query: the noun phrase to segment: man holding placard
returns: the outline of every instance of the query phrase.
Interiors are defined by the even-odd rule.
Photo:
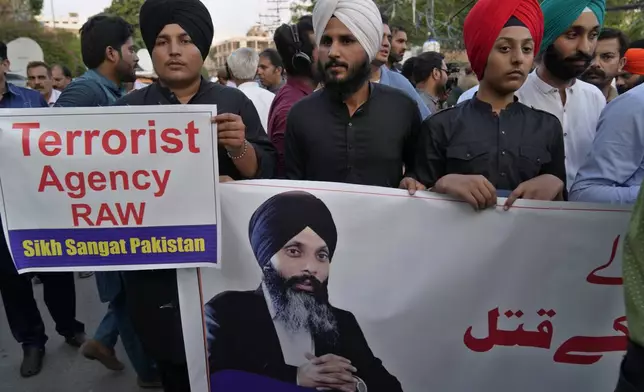
[[[200,71],[208,54],[214,33],[211,17],[206,7],[199,0],[146,0],[140,11],[140,24],[142,37],[151,56],[155,71],[159,78],[157,82],[143,89],[135,91],[117,101],[116,105],[167,105],[196,104],[217,105],[218,115],[212,118],[217,127],[219,167],[220,181],[273,177],[276,157],[275,151],[261,125],[260,119],[251,101],[240,91],[209,82],[201,77]],[[165,391],[189,391],[189,383],[182,331],[175,270],[159,270],[154,271],[135,271],[124,273],[129,312],[147,353],[155,359],[158,365]]]

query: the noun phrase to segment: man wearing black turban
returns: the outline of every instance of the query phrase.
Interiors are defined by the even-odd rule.
[[[191,104],[216,105],[218,114],[212,121],[217,124],[218,154],[220,180],[224,178],[236,180],[273,177],[276,158],[275,150],[262,127],[259,117],[252,102],[239,90],[215,84],[200,77],[203,63],[208,54],[213,37],[212,19],[206,7],[198,0],[147,0],[141,8],[139,16],[141,33],[151,57],[158,81],[143,89],[135,91],[117,101],[115,105],[168,105]],[[189,380],[185,353],[175,270],[158,270],[154,271],[133,271],[124,273],[128,309],[135,328],[148,355],[156,360],[165,391],[190,392]]]
[[[388,392],[402,391],[400,383],[384,367],[379,359],[374,356],[354,316],[349,312],[334,307],[329,303],[327,290],[329,271],[337,243],[337,230],[330,211],[321,200],[306,192],[293,191],[276,195],[264,202],[251,217],[249,225],[250,243],[263,274],[262,284],[256,291],[231,291],[220,293],[205,305],[209,352],[210,370],[213,374],[223,370],[236,370],[257,374],[306,387],[351,392],[366,390]]]

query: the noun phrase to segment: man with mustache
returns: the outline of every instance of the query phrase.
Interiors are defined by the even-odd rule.
[[[72,81],[72,75],[71,70],[67,67],[63,65],[59,64],[54,64],[51,68],[52,70],[53,88],[59,91],[63,91]]]
[[[313,13],[313,24],[318,45],[318,67],[323,79],[324,88],[315,92],[294,105],[288,116],[285,137],[286,178],[298,180],[327,181],[389,187],[401,187],[413,194],[424,187],[414,179],[414,153],[421,120],[416,102],[400,90],[377,83],[370,83],[371,65],[381,47],[383,39],[383,25],[380,12],[372,0],[321,0],[316,3]]]
[[[631,89],[644,83],[644,40],[639,40],[632,43],[631,44],[625,55],[626,61],[623,72],[622,71],[618,76],[616,80],[616,86],[619,94],[623,94]]]
[[[391,29],[392,36],[391,43],[391,50],[388,57],[387,64],[387,68],[393,71],[397,72],[401,72],[401,63],[405,53],[407,49],[408,38],[406,30],[401,26],[392,26]]]
[[[434,191],[454,196],[466,201],[478,211],[497,204],[497,191],[511,192],[504,207],[509,208],[517,198],[537,200],[564,200],[566,176],[562,127],[557,118],[551,114],[531,108],[519,102],[515,95],[526,79],[543,34],[543,16],[537,0],[504,0],[501,4],[495,0],[479,0],[469,13],[464,24],[464,40],[472,68],[481,81],[478,93],[470,100],[456,107],[444,110],[425,120],[421,134],[417,168],[420,180]]]
[[[28,63],[26,72],[27,74],[27,85],[32,89],[39,91],[47,102],[49,106],[53,106],[62,93],[53,88],[52,70],[46,63],[38,61]]]
[[[599,35],[595,55],[590,67],[582,74],[581,79],[586,82],[594,85],[599,88],[605,97],[608,103],[618,96],[617,90],[612,84],[615,79],[622,71],[625,64],[625,54],[629,44],[628,37],[620,30],[609,28],[604,28]]]
[[[432,113],[436,113],[440,107],[440,97],[445,94],[449,76],[446,64],[444,60],[444,56],[436,52],[425,52],[414,58],[412,73],[412,78],[415,84],[417,91]]]
[[[541,45],[542,62],[530,76],[517,94],[521,102],[528,106],[551,113],[557,117],[563,126],[566,162],[567,184],[568,190],[572,186],[576,175],[591,149],[601,111],[606,105],[606,99],[595,86],[577,79],[591,64],[605,14],[605,0],[545,0],[540,4],[544,15],[544,39]]]
[[[256,210],[249,222],[249,237],[252,248],[263,274],[262,284],[254,291],[228,291],[217,295],[205,305],[210,370],[213,374],[223,370],[238,370],[265,376],[304,387],[347,392],[363,391],[378,392],[402,392],[399,381],[387,371],[380,360],[374,356],[354,316],[350,312],[333,307],[329,302],[327,289],[331,262],[336,249],[337,233],[331,212],[321,200],[306,192],[290,191],[271,197]]]
[[[386,66],[386,64],[391,48],[392,35],[388,23],[388,18],[383,14],[380,15],[383,22],[383,35],[380,49],[371,63],[371,75],[370,79],[372,83],[377,83],[396,88],[404,92],[417,103],[421,118],[423,120],[428,117],[431,113],[426,104],[415,90],[413,85],[402,75],[398,72],[392,71]]]

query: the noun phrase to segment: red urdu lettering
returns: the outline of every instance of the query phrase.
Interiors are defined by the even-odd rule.
[[[620,236],[618,235],[613,242],[613,243],[609,260],[607,263],[597,268],[590,272],[586,279],[588,283],[602,285],[623,285],[623,277],[606,277],[597,275],[598,272],[609,268],[612,264],[615,258],[617,251],[619,247]]]
[[[13,123],[12,129],[17,129],[22,131],[22,147],[24,156],[31,156],[30,149],[29,139],[30,131],[33,129],[39,129],[41,125],[37,122],[33,123]]]
[[[472,335],[473,326],[468,328],[464,336],[464,344],[471,350],[477,352],[485,352],[489,351],[495,346],[512,346],[531,347],[549,349],[551,345],[554,330],[552,323],[548,320],[542,321],[537,327],[537,331],[525,331],[524,324],[520,324],[517,329],[512,331],[502,330],[498,329],[498,319],[500,316],[499,308],[496,308],[488,312],[488,336],[484,338],[477,338]],[[551,318],[557,313],[553,310],[546,311],[542,308],[537,314]],[[503,314],[509,318],[515,315],[519,318],[524,314],[520,310],[516,313],[509,310]]]
[[[623,335],[619,336],[594,337],[580,336],[576,336],[569,339],[560,346],[556,351],[553,357],[554,362],[582,365],[590,365],[599,361],[605,353],[611,352],[626,351],[628,344],[628,329],[626,325],[626,317],[622,316],[614,320],[613,329]]]
[[[53,131],[46,131],[41,134],[38,141],[39,147],[43,155],[51,157],[58,155],[61,151],[62,140],[59,134]],[[49,147],[54,147],[50,150]]]
[[[49,186],[54,186],[58,191],[63,192],[64,190],[60,181],[50,165],[46,165],[43,169],[38,189],[38,192],[44,192],[45,188]]]

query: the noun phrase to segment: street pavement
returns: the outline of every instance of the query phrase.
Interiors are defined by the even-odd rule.
[[[34,294],[44,321],[49,339],[46,347],[47,351],[42,372],[38,375],[24,380],[19,373],[19,368],[22,357],[22,350],[11,334],[2,302],[0,300],[0,392],[138,392],[147,391],[137,387],[135,374],[119,341],[116,351],[118,358],[127,365],[123,372],[114,372],[105,368],[98,362],[85,359],[77,350],[65,344],[64,339],[55,332],[54,324],[43,301],[43,285],[34,285]],[[107,307],[99,301],[94,277],[79,280],[75,272],[76,280],[77,306],[77,319],[85,324],[86,331],[90,337],[100,322]]]

